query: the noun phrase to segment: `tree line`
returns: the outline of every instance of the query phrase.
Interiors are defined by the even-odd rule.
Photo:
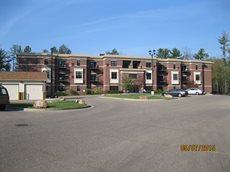
[[[15,44],[9,49],[11,50],[7,51],[3,49],[0,46],[0,71],[8,71],[12,70],[15,71],[16,67],[16,54],[25,53],[33,53],[32,48],[28,45],[23,48],[21,45]],[[51,49],[53,53],[60,54],[71,54],[71,50],[65,45],[63,44],[58,48],[55,46],[50,49],[50,51],[46,49],[45,49],[41,52],[46,53],[51,53]]]

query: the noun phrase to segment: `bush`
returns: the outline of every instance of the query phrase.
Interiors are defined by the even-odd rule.
[[[60,97],[61,96],[66,96],[66,95],[65,91],[57,91],[56,96]]]
[[[103,90],[101,88],[97,87],[93,90],[93,94],[102,94],[103,92]]]
[[[115,94],[124,93],[122,91],[116,90],[112,90],[110,91],[106,91],[107,94]]]
[[[160,89],[158,89],[153,92],[156,94],[162,94],[164,92]]]
[[[87,88],[85,91],[85,94],[90,95],[92,94],[92,90]]]
[[[78,92],[74,91],[76,90],[70,89],[68,89],[65,91],[66,95],[71,95],[69,96],[74,95],[79,95]]]

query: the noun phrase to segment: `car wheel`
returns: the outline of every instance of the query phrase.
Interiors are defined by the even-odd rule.
[[[182,95],[180,94],[178,94],[178,97],[182,97]]]
[[[5,110],[6,106],[5,105],[1,105],[0,108],[0,110]]]
[[[199,95],[198,91],[197,93],[196,91],[196,95]]]

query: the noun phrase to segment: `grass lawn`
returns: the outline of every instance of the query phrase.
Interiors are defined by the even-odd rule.
[[[48,101],[48,107],[46,108],[80,108],[85,107],[88,105],[75,103],[75,101],[60,101],[54,100],[56,101]],[[12,106],[22,108],[33,108],[33,103],[31,102],[14,102],[10,104]]]
[[[149,99],[164,99],[168,100],[168,98],[164,98],[166,97],[159,95],[161,94],[153,95],[149,94],[151,93],[128,93],[124,94],[106,94],[105,97],[121,98],[130,99],[140,99],[139,96],[146,96],[148,100]]]

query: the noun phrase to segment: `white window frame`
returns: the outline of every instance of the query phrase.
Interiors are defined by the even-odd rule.
[[[41,72],[47,72],[48,74],[46,83],[51,83],[51,68],[47,67],[43,67],[42,69],[41,67]]]
[[[151,70],[147,70],[146,72],[145,83],[148,84],[152,84],[152,76],[153,78],[152,71]],[[151,79],[147,79],[147,73],[150,73],[151,75]]]
[[[110,83],[119,83],[119,73],[118,69],[110,69]],[[117,74],[117,78],[116,79],[112,79],[112,72],[116,72]]]
[[[200,72],[194,72],[194,83],[197,84],[201,84],[201,74]],[[199,75],[199,78],[200,80],[196,80],[196,75]]]
[[[74,83],[78,83],[83,84],[84,82],[84,69],[82,68],[77,68],[79,69],[74,69]],[[82,78],[76,78],[76,72],[81,72],[82,74]]]
[[[172,71],[171,74],[171,84],[175,84],[175,85],[179,84],[179,72],[177,71]],[[173,75],[176,74],[177,76],[177,80],[173,80]]]

